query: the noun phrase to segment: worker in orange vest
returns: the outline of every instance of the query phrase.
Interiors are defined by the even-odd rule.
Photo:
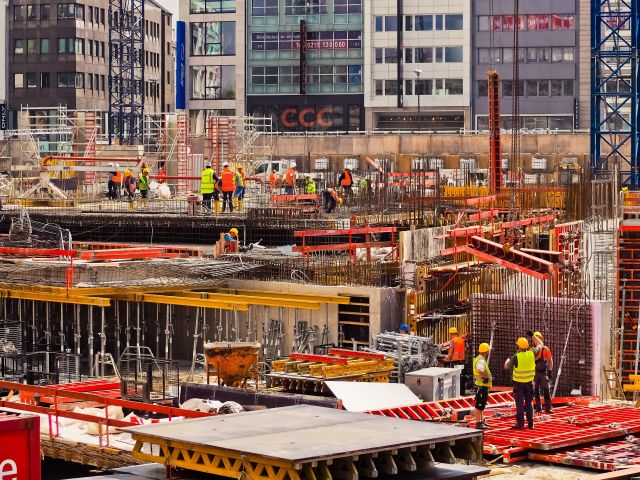
[[[235,176],[233,171],[229,167],[229,163],[225,161],[223,164],[223,170],[220,177],[221,187],[223,195],[223,202],[222,211],[225,212],[228,204],[229,207],[229,211],[233,213],[233,194],[235,190]]]
[[[120,197],[120,193],[122,180],[122,173],[119,169],[119,164],[116,163],[114,166],[114,171],[111,180],[113,184],[113,199],[116,199]]]
[[[287,171],[285,177],[285,195],[294,195],[295,184],[297,179],[296,162],[291,162],[290,167]]]
[[[352,194],[353,178],[351,174],[351,170],[349,168],[345,168],[343,173],[340,176],[338,180],[340,185],[344,191],[344,196],[351,197]]]
[[[452,367],[460,370],[460,394],[464,396],[466,388],[466,376],[464,372],[466,360],[466,347],[465,336],[459,336],[456,326],[449,328],[449,341],[441,345],[441,348],[449,350],[444,360],[447,363]]]
[[[272,170],[269,177],[270,191],[271,195],[275,192],[277,181],[277,176],[274,170],[272,168]]]

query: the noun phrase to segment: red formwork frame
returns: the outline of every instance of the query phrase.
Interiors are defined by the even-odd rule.
[[[36,416],[25,416],[11,409],[0,409],[0,478],[5,478],[19,480],[41,480],[40,436],[40,418]]]

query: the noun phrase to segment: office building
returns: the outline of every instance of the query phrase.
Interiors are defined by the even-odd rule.
[[[249,115],[271,117],[277,131],[354,131],[364,129],[363,36],[363,0],[251,0],[247,11],[246,108]]]
[[[7,95],[7,78],[8,74],[7,69],[7,47],[8,33],[7,14],[8,2],[2,1],[0,4],[0,27],[2,30],[0,34],[0,104],[4,105],[6,109]]]
[[[86,0],[74,3],[66,3],[44,0],[36,2],[24,0],[10,0],[8,13],[9,105],[14,114],[23,106],[44,108],[62,105],[71,110],[99,110],[106,120],[109,102],[108,82],[109,74],[109,30],[108,25],[109,3],[103,0]],[[174,110],[174,69],[171,13],[152,0],[147,0],[145,4],[144,101],[145,113],[169,111]]]
[[[365,9],[365,90],[366,130],[455,130],[471,126],[470,111],[471,85],[470,73],[471,51],[471,19],[470,0],[452,0],[448,2],[437,2],[433,0],[406,0],[400,3],[393,0],[372,0]]]
[[[513,92],[518,91],[520,96],[521,129],[557,129],[588,128],[590,91],[589,78],[590,53],[589,46],[589,2],[582,0],[557,0],[553,2],[521,2],[519,19],[514,19],[512,2],[500,2],[484,1],[474,2],[474,62],[473,66],[474,86],[473,109],[475,129],[488,130],[487,70],[494,66],[501,79],[501,121],[503,128],[511,128],[511,122]],[[519,84],[513,85],[513,54],[514,28],[519,28]],[[582,23],[579,18],[587,18]]]

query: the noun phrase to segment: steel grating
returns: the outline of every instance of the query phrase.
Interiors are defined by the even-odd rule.
[[[579,467],[610,471],[627,468],[634,466],[640,465],[640,438],[630,435],[623,440],[608,442],[604,442],[582,448],[561,450],[562,451],[549,453],[545,452],[528,452],[528,458],[534,460]]]
[[[427,474],[437,461],[454,463],[461,458],[475,463],[481,459],[482,435],[480,431],[442,424],[421,424],[363,414],[306,405],[292,406],[182,422],[171,426],[160,424],[123,429],[131,434],[136,443],[132,454],[138,459],[238,479],[245,473],[254,480],[310,480],[318,478],[356,478],[360,476],[374,478],[380,475],[400,475],[403,479],[406,471]]]
[[[493,339],[491,361],[494,385],[511,386],[511,373],[501,367],[506,359],[516,353],[517,349],[515,343],[518,338],[526,336],[526,330],[540,331],[554,355],[556,376],[566,341],[566,355],[556,394],[560,396],[575,395],[576,390],[579,395],[595,395],[600,367],[594,352],[593,339],[600,327],[598,320],[590,303],[575,299],[545,296],[544,292],[539,296],[534,294],[533,288],[526,288],[527,295],[489,294],[475,294],[471,296],[471,318],[472,324],[471,349],[475,352],[479,344]],[[513,291],[518,288],[524,287],[528,284],[520,284],[522,277],[515,277],[513,284],[507,286]]]

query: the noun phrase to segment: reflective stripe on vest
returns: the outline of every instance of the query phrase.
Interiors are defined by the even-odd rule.
[[[341,183],[342,186],[348,186],[352,185],[352,178],[350,172],[345,171],[344,173],[344,177]]]
[[[285,182],[288,185],[293,185],[294,183],[295,169],[293,168],[289,168],[286,173]]]
[[[532,382],[535,376],[535,356],[533,351],[520,352],[516,353],[518,365],[513,368],[512,378],[513,382],[526,383]]]
[[[221,174],[222,190],[224,192],[231,192],[235,190],[234,174],[229,168],[225,168]]]
[[[214,173],[213,169],[209,168],[202,171],[201,176],[201,182],[200,193],[204,194],[208,194],[213,193],[215,188],[213,175]]]
[[[149,177],[145,175],[141,174],[139,177],[139,186],[140,190],[148,190],[149,188]]]
[[[475,379],[475,385],[480,386],[492,387],[492,376],[489,367],[488,362],[487,362],[481,354],[474,359],[473,364],[473,375]],[[488,376],[485,382],[485,378],[480,376],[477,367],[477,362],[481,359],[485,360],[485,372]]]
[[[451,361],[463,361],[465,358],[465,339],[459,336],[453,339],[453,351],[451,355]]]

